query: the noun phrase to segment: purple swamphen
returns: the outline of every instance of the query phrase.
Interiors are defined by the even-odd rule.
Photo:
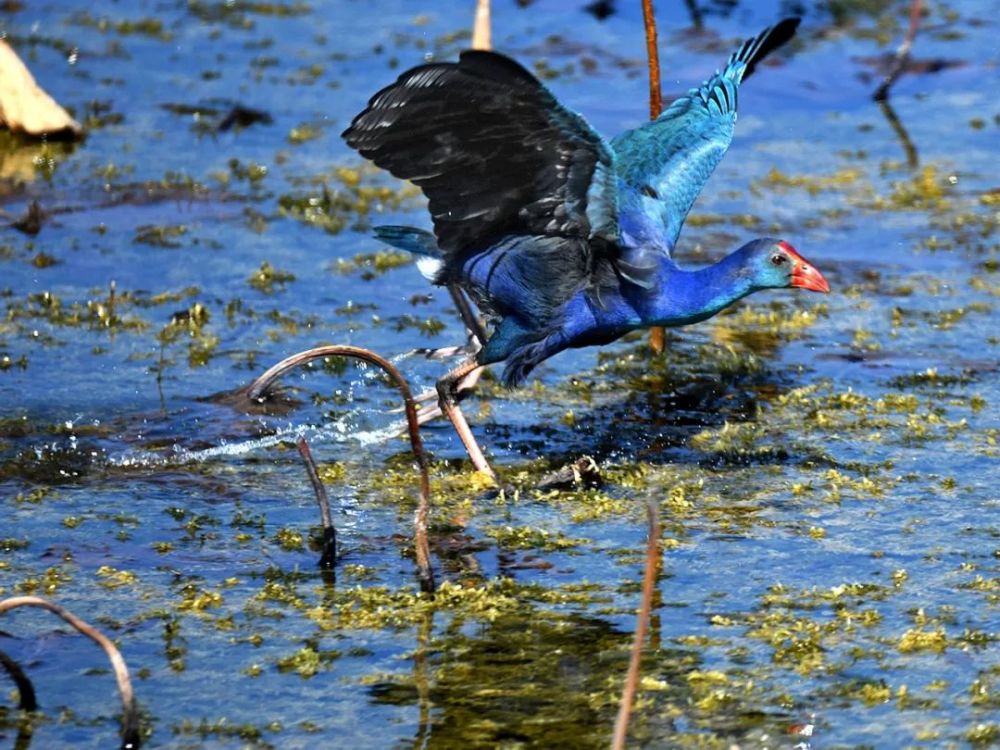
[[[469,293],[495,327],[476,357],[448,373],[438,384],[441,409],[452,420],[477,469],[493,474],[457,406],[456,389],[462,379],[479,366],[504,361],[503,382],[516,386],[542,361],[567,348],[606,344],[635,329],[653,326],[681,326],[707,319],[740,298],[760,289],[796,287],[828,293],[825,277],[785,242],[770,238],[754,239],[713,265],[692,271],[679,268],[670,256],[689,209],[732,140],[739,85],[766,55],[793,37],[800,19],[788,17],[742,44],[720,72],[672,103],[658,118],[607,142],[579,115],[564,108],[543,84],[514,60],[490,51],[465,51],[457,62],[436,62],[414,67],[375,95],[342,135],[350,146],[395,176],[415,182],[427,196],[435,233],[409,227],[386,226],[375,228],[378,239],[420,255],[421,270],[439,285],[458,285]]]

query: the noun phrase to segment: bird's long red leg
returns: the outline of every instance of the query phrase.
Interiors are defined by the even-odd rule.
[[[478,366],[467,374],[455,385],[455,399],[459,402],[474,390],[486,367]],[[438,404],[430,407],[422,408],[418,413],[417,418],[418,424],[422,425],[435,419],[442,415],[443,411],[441,407],[439,395],[435,390],[418,395],[414,400],[419,403],[425,402],[434,396],[438,396]],[[406,428],[405,423],[400,429],[402,433]]]
[[[449,372],[438,381],[437,386],[439,397],[439,402],[442,412],[450,419],[465,447],[475,468],[479,471],[484,473],[495,481],[497,477],[487,461],[482,451],[478,445],[464,416],[457,402],[457,388],[466,376],[476,370],[479,366],[475,360],[471,359]]]
[[[487,338],[486,332],[483,325],[461,287],[456,284],[449,284],[447,288],[461,316],[466,327],[476,340],[477,345],[481,347],[485,345]]]

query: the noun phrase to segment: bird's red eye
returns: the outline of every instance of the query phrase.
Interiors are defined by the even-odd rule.
[[[787,258],[784,254],[778,253],[774,253],[770,259],[771,263],[776,266],[780,266],[786,262],[787,262]]]

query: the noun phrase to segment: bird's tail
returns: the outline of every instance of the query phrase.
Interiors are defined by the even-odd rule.
[[[791,39],[800,23],[801,19],[797,17],[790,17],[782,20],[773,26],[768,27],[756,36],[745,41],[736,52],[732,54],[727,64],[725,72],[727,76],[734,79],[738,82],[748,77],[754,72],[756,65],[768,55]]]
[[[443,266],[443,255],[437,244],[436,238],[431,232],[413,227],[393,225],[374,226],[374,234],[376,238],[394,247],[405,250],[418,256],[417,265],[422,275],[429,280],[435,281],[438,277]]]
[[[538,364],[542,362],[547,356],[545,340],[515,349],[508,359],[504,368],[502,376],[503,385],[507,388],[515,388],[521,385]]]

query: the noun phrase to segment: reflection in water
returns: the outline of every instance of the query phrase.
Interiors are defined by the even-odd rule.
[[[432,706],[430,693],[431,677],[429,671],[427,658],[433,626],[433,611],[428,611],[424,619],[419,626],[417,636],[417,646],[413,656],[413,678],[417,693],[419,709],[418,728],[413,747],[421,749],[426,748],[431,738],[432,730]]]
[[[572,614],[563,617],[538,611],[530,618],[505,616],[479,627],[454,618],[432,639],[430,617],[420,627],[411,676],[399,675],[369,688],[374,703],[418,706],[421,711],[417,734],[408,747],[419,748],[431,745],[440,748],[495,747],[508,743],[524,743],[536,747],[606,747],[617,701],[617,692],[626,663],[629,634],[620,632],[605,620]]]
[[[0,130],[0,202],[9,197],[17,196],[23,186],[34,182],[39,176],[50,177],[60,162],[72,153],[75,147],[73,143],[57,142],[52,143],[25,140],[6,131]]]
[[[701,30],[703,26],[703,17],[696,0],[685,0],[685,4],[693,27],[697,30]]]
[[[899,140],[903,148],[906,155],[907,164],[910,169],[915,169],[918,165],[918,152],[907,131],[899,118],[887,99],[878,99],[877,103],[882,113]]]

